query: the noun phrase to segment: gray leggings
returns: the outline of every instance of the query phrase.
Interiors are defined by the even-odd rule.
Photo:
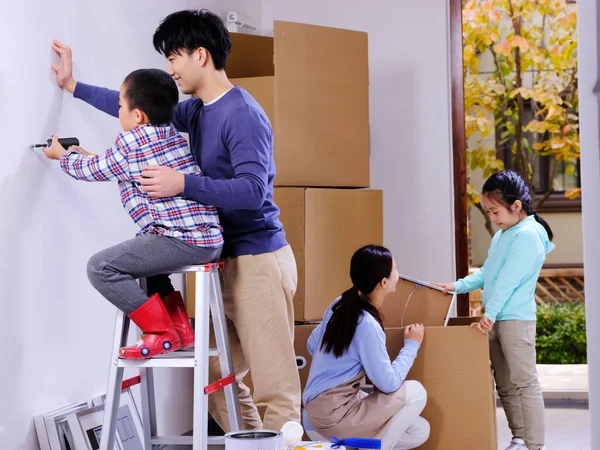
[[[222,248],[210,248],[194,246],[179,239],[155,235],[141,235],[132,239],[98,252],[90,258],[87,268],[88,277],[91,283],[107,300],[127,314],[131,313],[145,303],[148,297],[157,292],[162,298],[174,290],[169,277],[171,272],[183,266],[209,263],[218,260],[221,253]],[[147,277],[148,285],[148,293],[144,293],[135,279]]]

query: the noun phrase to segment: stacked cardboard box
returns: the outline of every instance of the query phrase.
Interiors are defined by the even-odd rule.
[[[350,285],[348,265],[353,252],[362,245],[383,242],[383,211],[381,191],[358,189],[369,187],[369,102],[368,42],[366,33],[304,24],[275,21],[273,38],[239,34],[232,35],[233,45],[227,70],[232,82],[248,91],[261,105],[269,117],[274,131],[274,155],[276,167],[275,200],[281,211],[280,217],[298,264],[298,287],[294,301],[295,320],[299,322],[320,320],[328,305]]]

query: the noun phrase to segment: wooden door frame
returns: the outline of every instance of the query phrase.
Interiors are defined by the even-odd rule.
[[[469,251],[468,228],[466,152],[464,93],[463,64],[462,6],[462,0],[449,0],[450,38],[450,66],[451,88],[451,112],[453,167],[454,202],[455,238],[455,259],[457,279],[467,276],[469,272]],[[458,316],[469,316],[468,294],[458,295],[457,310]]]

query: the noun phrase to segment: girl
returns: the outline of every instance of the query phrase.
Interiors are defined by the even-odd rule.
[[[307,344],[309,352],[313,357],[307,384],[302,398],[309,424],[319,435],[312,439],[321,440],[322,436],[344,438],[358,437],[382,439],[382,450],[417,448],[429,438],[429,423],[419,416],[425,405],[427,396],[424,387],[417,381],[404,381],[412,365],[423,338],[424,328],[421,324],[407,326],[404,335],[404,347],[392,363],[386,350],[382,319],[378,311],[387,295],[394,292],[398,279],[396,264],[389,250],[380,246],[369,245],[358,250],[351,259],[350,274],[353,286],[336,299],[325,313],[323,321],[311,334]],[[374,385],[375,391],[368,395],[360,390],[360,383],[365,373]]]
[[[533,209],[528,187],[519,175],[511,171],[502,171],[491,176],[485,183],[482,190],[484,205],[492,220],[500,229],[493,238],[484,266],[476,272],[454,283],[435,283],[446,291],[466,293],[483,287],[484,316],[479,323],[471,325],[483,332],[489,332],[490,353],[498,393],[507,417],[513,438],[506,450],[544,449],[544,404],[536,368],[535,334],[536,330],[536,306],[534,295],[537,280],[546,255],[555,247],[551,242],[553,234],[549,226]]]

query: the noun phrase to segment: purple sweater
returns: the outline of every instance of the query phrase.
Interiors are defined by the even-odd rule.
[[[173,123],[178,130],[189,134],[192,153],[205,176],[185,175],[185,187],[183,196],[201,203],[217,206],[225,240],[222,256],[235,256],[266,253],[280,249],[287,244],[282,224],[279,219],[279,210],[273,199],[273,184],[275,173],[273,154],[273,132],[268,119],[262,108],[249,93],[238,87],[234,87],[215,103],[204,106],[200,99],[194,98],[180,103],[176,110]],[[118,117],[118,92],[77,82],[74,96],[113,116]]]

